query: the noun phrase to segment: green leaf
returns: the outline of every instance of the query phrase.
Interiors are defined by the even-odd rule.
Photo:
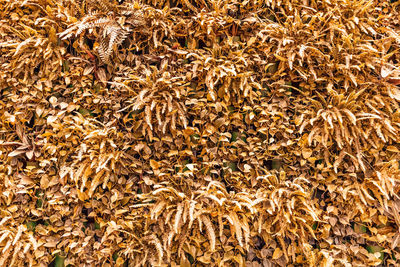
[[[187,168],[186,165],[190,163],[189,160],[184,160],[182,163],[183,166],[185,166],[183,169],[182,172],[188,171],[189,170],[188,166]]]
[[[379,259],[383,260],[384,258],[384,253],[382,252],[384,249],[385,248],[378,246],[370,245],[366,247],[366,249],[369,253],[374,254],[378,252],[379,254],[380,252],[380,256]]]
[[[235,131],[235,132],[232,133],[231,141],[233,142],[237,141],[238,137],[240,136],[240,132]]]
[[[42,208],[43,206],[43,200],[42,199],[38,199],[36,203],[36,207],[38,208]]]
[[[384,248],[379,246],[370,245],[366,247],[367,251],[370,253],[374,253],[382,251]]]
[[[318,225],[317,221],[316,223],[315,221],[312,226],[312,229],[315,230],[317,229]]]
[[[80,107],[78,110],[79,113],[84,116],[88,115],[89,116],[93,116],[93,114],[90,110]]]
[[[65,72],[69,71],[69,62],[67,60],[63,60],[62,63],[63,68],[63,72]]]
[[[236,163],[232,162],[228,162],[226,165],[226,167],[230,168],[232,171],[237,171],[238,170],[237,167]]]
[[[247,142],[247,137],[245,133],[242,133],[240,137],[242,141]]]
[[[114,252],[112,256],[113,260],[116,261],[118,257],[118,252]]]
[[[187,258],[190,263],[190,264],[194,264],[194,259],[192,255],[188,253],[185,253],[186,258]]]
[[[37,222],[33,221],[30,221],[26,223],[27,228],[29,231],[33,231],[34,232],[37,225]]]
[[[353,228],[356,233],[361,234],[366,233],[367,231],[367,227],[363,225],[358,223],[354,223],[354,224]]]
[[[194,142],[192,143],[196,144],[198,143],[200,139],[200,135],[198,134],[193,134],[190,136],[191,142]]]
[[[56,254],[55,263],[55,265],[53,266],[58,267],[64,267],[65,265],[64,266],[65,257],[61,256],[58,254]]]
[[[273,160],[272,161],[272,169],[277,170],[279,170],[280,169],[282,165],[282,161],[280,160],[275,159]]]

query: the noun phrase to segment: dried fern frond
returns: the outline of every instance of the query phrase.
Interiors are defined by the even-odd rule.
[[[126,38],[129,35],[130,31],[122,28],[121,26],[115,23],[113,24],[108,24],[104,26],[102,34],[102,38],[100,40],[100,44],[98,48],[98,52],[101,60],[105,63],[110,63],[109,59],[112,54],[113,50],[114,52],[114,47],[120,45]]]
[[[98,0],[92,1],[92,5],[96,5],[100,7],[100,11],[93,11],[88,15],[84,16],[81,20],[73,24],[66,30],[59,34],[60,39],[67,39],[73,36],[78,36],[85,31],[91,29],[99,28],[100,32],[98,36],[98,40],[99,45],[97,49],[102,62],[109,64],[111,63],[109,59],[115,47],[121,44],[128,36],[132,31],[130,27],[138,27],[143,25],[143,19],[140,11],[127,9],[120,11],[106,0]],[[123,27],[118,21],[118,17],[123,19],[129,27]]]

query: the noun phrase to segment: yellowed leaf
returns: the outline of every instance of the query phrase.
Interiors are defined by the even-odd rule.
[[[158,162],[154,160],[151,159],[150,161],[150,165],[154,170],[159,169],[160,166]]]
[[[279,247],[275,249],[273,255],[272,254],[272,259],[276,260],[277,259],[278,259],[283,256],[283,252]]]

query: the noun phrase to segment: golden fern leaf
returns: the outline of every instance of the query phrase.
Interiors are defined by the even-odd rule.
[[[161,264],[163,256],[164,256],[162,245],[160,241],[155,234],[153,234],[150,236],[151,242],[152,243],[155,245],[158,255],[159,264]]]
[[[189,225],[191,225],[195,218],[194,217],[194,212],[196,204],[196,201],[192,200],[191,201],[189,207],[189,218],[190,220]]]
[[[185,241],[187,237],[189,232],[188,229],[189,229],[188,227],[184,227],[180,234],[180,235],[179,239],[177,243],[179,244],[178,246],[177,253],[178,251],[178,256],[181,257],[182,253],[182,249],[185,243],[186,243]]]
[[[109,59],[113,51],[113,47],[119,45],[125,40],[129,33],[129,30],[126,30],[122,28],[119,24],[115,22],[110,22],[112,23],[105,24],[107,25],[103,28],[102,37],[100,41],[100,44],[98,48],[98,52],[101,60],[105,63],[110,63]]]
[[[151,121],[152,114],[151,116],[150,106],[146,106],[145,111],[145,119],[147,124],[150,128],[151,130],[153,129]]]
[[[240,246],[243,247],[243,244],[242,239],[243,241],[242,229],[241,224],[238,217],[236,212],[230,212],[230,214],[226,216],[228,220],[234,227],[236,236]]]
[[[183,214],[182,218],[184,225],[187,222],[189,210],[189,202],[187,201],[185,201],[183,210]]]
[[[168,252],[170,248],[173,238],[175,235],[175,234],[172,230],[168,235],[167,239],[164,246],[164,249]]]
[[[102,179],[105,172],[106,172],[105,169],[103,169],[95,175],[91,183],[89,190],[89,196],[90,198],[93,194],[98,185],[101,184],[101,177]],[[109,172],[105,174],[107,175],[105,176],[110,176],[110,172]]]
[[[183,204],[181,203],[179,203],[177,207],[177,211],[175,216],[174,227],[174,231],[177,235],[178,231],[178,228],[180,224],[181,216],[182,218],[183,208]]]
[[[11,266],[15,266],[14,264],[17,259],[18,253],[21,250],[23,242],[22,244],[22,242],[18,242],[14,248],[14,252],[12,256],[12,258],[9,264]]]
[[[108,51],[108,38],[104,38],[100,40],[100,44],[97,49],[97,51],[102,62],[107,64],[111,62],[109,62],[110,53]]]
[[[203,223],[204,223],[208,237],[209,237],[211,251],[215,251],[216,245],[216,237],[213,225],[211,221],[208,216],[204,215],[201,215],[200,218]]]
[[[104,17],[99,18],[96,16],[93,17],[94,20],[90,20],[93,18],[91,17],[89,17],[81,22],[78,27],[77,31],[75,35],[76,36],[80,35],[81,33],[87,29],[92,29],[96,27],[103,27],[110,23],[112,21],[110,18]]]
[[[222,219],[222,215],[219,214],[218,217],[219,233],[219,237],[221,238],[223,234],[223,229],[224,227]]]

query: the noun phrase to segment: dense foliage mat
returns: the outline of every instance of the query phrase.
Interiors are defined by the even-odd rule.
[[[0,266],[211,266],[337,266],[398,265],[400,260],[400,88],[400,54],[399,1],[357,0],[229,0],[150,0],[146,1],[74,0],[0,0]]]

